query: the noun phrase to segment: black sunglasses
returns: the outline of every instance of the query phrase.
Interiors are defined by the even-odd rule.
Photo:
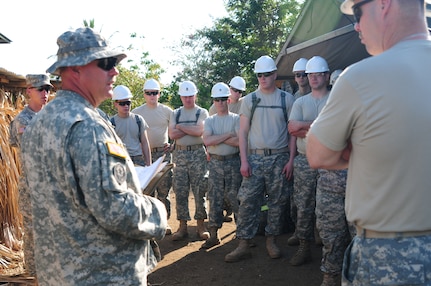
[[[274,74],[275,71],[271,71],[273,72],[258,73],[257,72],[257,77],[260,78],[263,76],[265,77],[265,78],[270,76]]]
[[[151,96],[155,96],[159,94],[159,92],[157,91],[151,91],[153,92],[146,91],[145,94]]]
[[[117,61],[119,60],[115,57],[110,57],[108,58],[104,58],[97,60],[97,66],[102,69],[106,71],[109,71],[117,65]]]
[[[353,14],[354,18],[356,23],[359,23],[362,16],[362,11],[361,7],[365,4],[370,2],[374,0],[364,0],[352,6]]]
[[[118,102],[119,105],[122,106],[128,105],[129,107],[131,105],[131,101],[125,101],[121,102]]]
[[[218,98],[213,98],[213,100],[217,102],[222,101],[227,101],[228,99],[228,97],[222,97]]]
[[[303,72],[301,73],[295,73],[295,77],[298,78],[306,78],[307,77],[307,73]]]
[[[235,88],[231,87],[229,88],[234,92],[243,94],[242,93],[244,92],[241,90],[239,90]]]
[[[37,91],[42,92],[44,89],[46,92],[50,92],[52,88],[50,87],[52,86],[45,85],[47,86],[36,87],[32,87],[32,89],[37,89]]]

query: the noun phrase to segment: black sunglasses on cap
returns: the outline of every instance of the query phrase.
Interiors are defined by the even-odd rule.
[[[361,6],[374,0],[366,0],[359,2],[352,6],[353,14],[354,18],[356,23],[359,23],[362,16],[362,11]]]
[[[52,88],[51,86],[45,85],[47,86],[33,87],[30,89],[37,89],[37,91],[42,92],[44,89],[46,92],[50,92]]]
[[[145,94],[151,96],[155,96],[159,94],[159,92],[158,91],[154,91],[150,92],[151,91],[146,91]]]
[[[227,101],[228,99],[228,97],[222,97],[218,98],[213,98],[213,100],[217,102],[222,101]]]
[[[121,106],[125,106],[126,105],[130,106],[131,105],[131,101],[125,101],[121,102],[116,102]]]
[[[98,59],[97,62],[97,66],[102,69],[106,71],[109,71],[117,65],[117,63],[118,59],[115,57],[108,57],[110,58],[106,58]]]
[[[307,77],[307,73],[303,72],[301,73],[295,73],[295,77],[298,78],[306,78]]]
[[[270,76],[274,74],[276,72],[274,71],[270,72],[260,73],[257,73],[257,77],[260,78],[263,76],[264,78],[265,76],[265,78]]]

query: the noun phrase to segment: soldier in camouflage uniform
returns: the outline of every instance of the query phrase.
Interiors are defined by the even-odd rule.
[[[297,154],[294,159],[289,161],[290,169],[293,164],[294,176],[294,186],[293,197],[297,210],[297,214],[296,235],[299,240],[299,248],[289,262],[295,266],[301,265],[311,260],[311,253],[310,244],[314,239],[315,206],[316,204],[316,187],[318,175],[317,170],[310,168],[306,156],[306,135],[311,124],[318,115],[325,104],[329,95],[329,91],[327,85],[329,78],[329,68],[326,60],[318,56],[314,56],[306,63],[306,71],[312,92],[295,100],[289,119],[289,132],[291,135],[291,146],[296,146]]]
[[[131,112],[142,116],[148,124],[150,128],[147,131],[151,149],[151,155],[153,162],[165,155],[164,161],[168,163],[172,162],[171,147],[168,135],[168,126],[172,110],[169,106],[159,103],[159,99],[161,95],[160,83],[153,79],[148,79],[144,84],[143,90],[146,103],[136,108]],[[156,190],[155,196],[164,203],[168,214],[168,219],[170,218],[171,210],[171,203],[169,195],[172,185],[172,171],[170,170],[158,184]],[[169,225],[167,227],[166,234],[170,235],[172,231]]]
[[[27,85],[26,92],[28,96],[28,103],[24,108],[10,123],[10,135],[9,142],[12,147],[20,148],[21,142],[21,137],[25,130],[25,129],[36,114],[44,107],[48,100],[49,93],[52,87],[48,74],[29,74],[25,76]],[[34,249],[31,200],[30,192],[26,187],[24,183],[24,175],[22,174],[19,181],[19,199],[18,199],[20,211],[23,217],[23,225],[24,231],[23,248],[26,271],[32,276],[36,276],[36,270],[34,258]]]
[[[37,114],[24,133],[21,141],[23,169],[26,176],[26,183],[31,191],[35,242],[35,257],[40,285],[147,285],[147,274],[157,264],[149,240],[163,238],[167,224],[165,207],[159,200],[142,194],[138,177],[127,151],[106,117],[101,116],[97,107],[101,102],[112,97],[112,86],[119,71],[115,67],[126,55],[110,48],[103,37],[88,27],[62,33],[57,41],[58,46],[57,61],[46,71],[62,77],[62,90],[58,91],[55,99]]]
[[[197,233],[200,238],[205,240],[209,238],[209,234],[203,221],[207,218],[206,203],[206,197],[207,190],[204,177],[207,171],[206,151],[203,142],[202,136],[204,128],[204,122],[208,115],[208,111],[195,104],[197,93],[198,91],[194,83],[190,81],[183,81],[179,87],[179,93],[183,106],[175,109],[170,118],[168,131],[170,139],[175,140],[175,145],[173,153],[173,162],[175,163],[173,181],[173,187],[176,197],[176,204],[177,218],[180,222],[179,229],[173,235],[172,239],[175,241],[184,239],[188,236],[187,227],[187,221],[191,220],[188,205],[189,193],[192,192],[194,196],[195,206],[195,213],[194,217],[197,222]]]
[[[208,166],[209,171],[208,184],[209,216],[209,222],[210,238],[201,246],[204,248],[210,248],[220,243],[217,233],[223,222],[223,212],[224,198],[227,198],[235,217],[238,209],[237,193],[241,183],[242,177],[240,171],[240,167],[239,150],[238,146],[239,142],[238,136],[239,126],[239,115],[228,111],[228,98],[230,94],[229,87],[225,84],[220,82],[213,86],[211,95],[218,113],[206,119],[204,128],[203,139],[208,151],[210,159]]]
[[[282,91],[276,87],[277,68],[273,59],[268,56],[262,56],[256,61],[254,71],[258,79],[259,89],[243,97],[240,113],[240,120],[239,143],[241,162],[240,171],[243,177],[242,183],[238,193],[239,206],[236,235],[239,241],[239,245],[236,249],[225,256],[225,262],[236,262],[251,257],[250,247],[250,240],[257,234],[261,207],[266,193],[268,209],[267,224],[265,228],[266,242],[266,247],[269,256],[273,259],[281,258],[282,254],[276,243],[276,238],[282,231],[284,213],[288,202],[291,189],[287,182],[292,173],[287,173],[286,165],[289,160],[287,121],[294,99],[292,94]]]
[[[348,168],[345,208],[347,220],[355,224],[357,234],[345,251],[342,274],[342,286],[373,285],[431,285],[431,209],[429,205],[431,198],[431,182],[429,175],[431,158],[430,143],[431,103],[430,99],[429,68],[431,64],[431,43],[425,15],[425,1],[409,1],[399,0],[385,1],[345,0],[341,5],[341,12],[355,16],[355,28],[371,57],[349,66],[337,79],[325,106],[309,130],[307,137],[307,156],[311,167],[338,170]]]

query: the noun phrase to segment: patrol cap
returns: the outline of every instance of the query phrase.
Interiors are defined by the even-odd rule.
[[[74,31],[68,31],[59,36],[57,40],[58,47],[57,56],[57,61],[52,66],[47,69],[47,72],[52,74],[59,75],[59,68],[73,66],[83,66],[95,60],[104,58],[115,57],[117,58],[117,64],[126,57],[126,54],[115,50],[108,46],[108,42],[101,35],[90,28],[79,28]]]
[[[27,74],[26,77],[26,83],[28,87],[35,87],[35,88],[48,85],[49,86],[54,86],[50,83],[50,79],[48,75],[46,74]]]

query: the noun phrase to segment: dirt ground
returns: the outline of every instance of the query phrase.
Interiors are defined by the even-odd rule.
[[[287,246],[287,240],[292,233],[286,233],[278,238],[278,244],[283,253],[283,257],[279,259],[272,259],[267,255],[264,236],[258,235],[255,239],[256,247],[251,248],[253,258],[235,263],[224,263],[224,256],[235,248],[238,243],[235,239],[235,222],[225,222],[219,232],[221,244],[211,249],[200,249],[203,242],[196,234],[196,221],[192,220],[188,225],[189,238],[183,241],[172,241],[172,235],[168,235],[162,240],[158,242],[162,253],[163,259],[148,277],[149,285],[154,286],[187,285],[193,286],[198,285],[213,286],[236,285],[261,286],[272,285],[295,286],[319,286],[323,277],[319,271],[321,256],[321,246],[312,245],[312,262],[301,266],[291,266],[288,262],[296,250],[298,246]],[[175,206],[175,195],[171,191],[172,212],[169,223],[173,231],[177,230],[179,224],[176,219]],[[194,199],[190,196],[189,205],[192,217],[194,213]]]

